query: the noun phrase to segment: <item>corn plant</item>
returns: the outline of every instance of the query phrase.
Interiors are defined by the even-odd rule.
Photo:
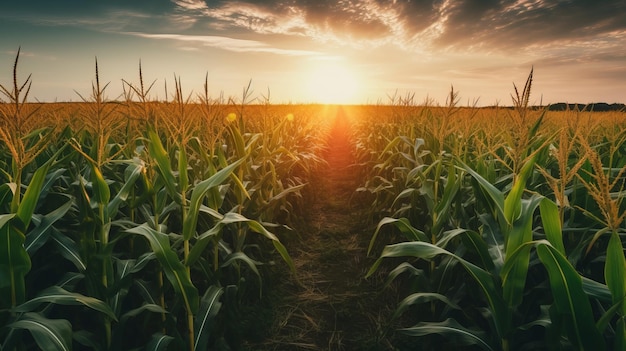
[[[436,171],[443,159],[435,159],[431,165],[421,165],[409,174],[406,185],[413,184],[394,200],[409,199],[408,194],[421,194],[427,202],[407,202],[411,211],[419,211],[420,205],[428,210],[428,220],[412,218],[386,218],[379,222],[370,244],[370,252],[383,229],[391,225],[403,233],[408,242],[387,245],[368,273],[372,275],[387,257],[414,257],[430,261],[424,268],[419,261],[403,262],[390,272],[390,280],[398,279],[402,274],[408,274],[420,286],[399,304],[394,319],[413,310],[431,320],[399,331],[410,336],[443,335],[452,343],[475,346],[489,350],[503,350],[516,349],[528,341],[532,330],[540,331],[549,347],[561,347],[566,344],[578,349],[590,349],[604,345],[608,321],[616,315],[622,278],[618,278],[622,265],[621,243],[613,237],[607,258],[619,268],[606,268],[605,275],[608,287],[581,275],[569,261],[563,240],[559,208],[553,201],[526,189],[537,180],[535,166],[538,159],[545,160],[547,153],[544,149],[551,139],[538,135],[545,113],[530,123],[527,113],[532,71],[523,92],[514,96],[519,125],[513,135],[491,145],[481,142],[474,144],[482,148],[498,162],[486,168],[483,157],[472,158],[466,153],[453,158],[445,173]],[[606,304],[610,289],[613,297],[613,307],[601,311],[602,317],[597,319],[594,303]],[[511,176],[494,177],[493,166],[500,166],[512,172]],[[475,306],[477,298],[467,284],[477,285],[485,305]],[[459,201],[454,199],[460,188],[473,194]],[[566,169],[563,174],[578,175],[584,160],[576,164],[573,171]],[[439,194],[435,186],[441,178],[444,190]],[[465,210],[475,214],[476,219],[461,215]],[[477,162],[478,170],[468,165],[466,161]],[[614,337],[619,348],[622,333]],[[447,142],[428,144],[437,147]],[[427,304],[427,309],[414,309]],[[488,313],[477,312],[486,307]],[[456,207],[463,211],[450,211]],[[539,218],[534,214],[539,209]],[[467,273],[467,278],[458,272]]]
[[[2,184],[2,209],[8,209],[9,213],[1,215],[2,250],[0,266],[2,303],[1,323],[5,326],[0,333],[3,337],[2,348],[9,350],[30,344],[20,333],[24,330],[29,331],[38,347],[45,349],[70,350],[72,342],[72,331],[70,322],[63,318],[53,318],[49,312],[51,305],[82,305],[101,312],[109,318],[116,318],[105,303],[99,300],[65,290],[72,278],[63,281],[39,291],[27,291],[27,287],[34,287],[28,281],[28,274],[32,268],[31,262],[38,250],[49,241],[61,242],[54,225],[59,219],[67,213],[71,204],[71,198],[61,196],[62,205],[52,209],[46,214],[35,213],[50,192],[51,185],[64,173],[62,169],[51,171],[65,147],[59,148],[54,152],[45,156],[45,161],[36,158],[45,152],[49,139],[45,129],[36,131],[30,136],[24,133],[33,126],[29,120],[37,117],[37,110],[31,111],[25,114],[27,97],[30,87],[30,77],[19,87],[17,83],[17,66],[19,55],[18,49],[13,72],[14,86],[11,92],[3,86],[0,87],[5,95],[10,99],[12,110],[2,110],[3,123],[1,136],[13,159],[13,171],[12,180],[17,183],[6,183]],[[28,185],[22,195],[22,175],[32,167],[36,169],[29,177]],[[41,134],[42,138],[32,140],[37,134]],[[40,308],[43,303],[46,307]]]

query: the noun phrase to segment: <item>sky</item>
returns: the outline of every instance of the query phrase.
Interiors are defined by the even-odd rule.
[[[175,78],[180,80],[184,94],[194,100],[202,91],[207,76],[210,98],[231,98],[241,102],[244,89],[250,84],[249,101],[280,103],[385,103],[412,98],[414,103],[431,102],[444,105],[453,87],[462,105],[510,105],[515,84],[522,89],[530,70],[534,70],[531,104],[557,103],[626,102],[626,0],[338,0],[265,0],[253,1],[197,0],[118,0],[96,1],[64,0],[9,0],[4,2],[0,18],[0,84],[12,88],[12,68],[19,47],[18,79],[23,80],[32,74],[31,101],[77,101],[91,93],[97,58],[100,82],[107,83],[106,95],[111,100],[120,98],[125,83],[139,85],[139,63],[146,86],[154,82],[150,95],[154,99],[171,99]]]

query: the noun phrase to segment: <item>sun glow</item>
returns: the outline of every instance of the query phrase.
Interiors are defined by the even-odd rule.
[[[305,80],[307,98],[312,102],[328,104],[351,104],[359,102],[360,90],[361,85],[359,77],[344,61],[332,60],[330,61],[314,61],[307,73]]]

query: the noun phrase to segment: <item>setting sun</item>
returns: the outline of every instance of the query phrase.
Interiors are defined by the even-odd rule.
[[[358,76],[345,62],[335,60],[331,61],[315,61],[305,77],[304,85],[306,85],[305,89],[308,99],[313,102],[328,104],[337,104],[354,103],[358,100],[360,93],[360,80]]]

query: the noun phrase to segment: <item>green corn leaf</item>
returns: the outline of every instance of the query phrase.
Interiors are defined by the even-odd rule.
[[[528,242],[522,245],[521,245],[513,252],[509,253],[500,273],[502,280],[503,296],[510,306],[517,306],[521,303],[525,289],[527,275],[530,257],[530,250],[537,242]]]
[[[468,329],[459,324],[456,320],[450,318],[440,322],[423,322],[413,327],[400,329],[399,331],[404,334],[415,337],[419,337],[432,334],[438,334],[443,336],[449,340],[453,340],[459,345],[469,346],[470,345],[475,345],[485,350],[492,351],[496,350],[485,339],[486,336],[484,332]]]
[[[515,220],[509,232],[509,239],[506,245],[506,254],[505,265],[509,265],[508,279],[503,282],[503,291],[505,299],[511,306],[516,306],[520,304],[522,300],[530,258],[529,251],[521,251],[524,253],[519,255],[512,261],[509,256],[516,251],[520,247],[532,241],[532,228],[534,213],[540,202],[542,201],[543,197],[536,195],[529,200],[520,200],[521,206],[521,213]],[[504,268],[502,273],[504,275]]]
[[[179,183],[179,187],[182,194],[185,194],[189,186],[188,169],[187,151],[182,144],[178,144],[178,168],[179,178],[178,176]]]
[[[125,181],[121,188],[117,192],[113,199],[110,200],[107,205],[110,218],[115,218],[117,214],[120,205],[126,201],[132,190],[137,180],[141,178],[145,169],[143,163],[136,162],[129,164],[125,171]]]
[[[248,226],[252,231],[260,234],[271,240],[274,247],[277,250],[281,257],[287,264],[293,273],[295,273],[295,266],[285,247],[284,246],[275,235],[270,232],[262,225],[258,221],[249,220],[247,223]]]
[[[615,304],[605,311],[601,318],[596,322],[596,326],[600,333],[604,333],[609,324],[614,318],[616,315],[620,314],[622,309],[623,301]],[[617,350],[618,348],[614,348]],[[622,318],[619,319],[622,320]]]
[[[162,307],[158,305],[149,303],[146,303],[141,306],[124,313],[120,319],[120,324],[123,325],[130,319],[134,318],[145,312],[157,313],[158,314],[169,313]]]
[[[36,227],[27,233],[25,240],[25,248],[29,255],[31,256],[46,243],[50,235],[50,231],[54,223],[63,217],[68,211],[74,203],[72,197],[63,193],[62,196],[68,199],[59,207],[38,219],[35,222]],[[36,217],[32,218],[36,220]]]
[[[216,318],[221,308],[222,304],[220,298],[224,291],[222,288],[212,285],[206,291],[201,300],[201,305],[194,324],[195,334],[194,350],[207,350],[210,348],[209,341],[213,326],[216,325]]]
[[[37,204],[49,170],[55,159],[56,155],[49,160],[36,170],[27,188],[16,212],[17,217],[24,226],[20,229],[26,230],[29,225]]]
[[[51,191],[52,187],[67,170],[63,168],[59,168],[51,172],[49,172],[43,185],[41,190],[40,197],[41,198],[45,198],[49,193]]]
[[[192,266],[201,255],[210,241],[214,238],[219,237],[224,226],[235,223],[243,223],[247,225],[250,230],[260,234],[271,240],[275,248],[294,273],[295,271],[295,267],[285,247],[275,235],[267,230],[263,225],[256,221],[251,220],[240,214],[232,212],[229,212],[212,228],[208,231],[200,235],[191,250],[186,262],[186,266]]]
[[[150,141],[149,146],[149,154],[156,162],[157,169],[167,190],[168,195],[178,204],[182,203],[181,193],[178,193],[176,180],[172,171],[169,157],[159,138],[158,134],[153,130],[148,130],[148,136]]]
[[[617,232],[613,231],[611,234],[606,253],[606,259],[604,272],[606,284],[611,292],[613,305],[614,304],[622,303],[622,316],[626,316],[626,306],[623,302],[626,295],[626,260],[624,256],[622,242]]]
[[[209,178],[197,184],[193,189],[189,206],[189,210],[186,218],[183,224],[183,236],[184,240],[190,240],[193,236],[195,232],[201,205],[204,197],[210,189],[223,183],[240,164],[244,162],[244,158],[237,161],[222,169]]]
[[[546,238],[554,248],[558,250],[562,255],[566,256],[562,235],[562,230],[557,205],[551,200],[545,197],[540,203],[540,209],[541,219],[546,236]]]
[[[109,187],[100,169],[94,164],[90,162],[91,170],[91,179],[93,191],[93,197],[95,201],[106,206],[109,204],[111,195]]]
[[[169,238],[166,234],[157,231],[144,224],[131,229],[127,230],[128,233],[136,234],[144,236],[150,244],[152,250],[155,254],[161,265],[168,279],[176,291],[184,301],[186,309],[194,313],[198,310],[199,304],[199,296],[197,288],[193,284],[185,266],[179,260],[177,255],[172,249],[170,245]]]
[[[13,307],[23,302],[26,296],[25,285],[25,277],[31,268],[31,261],[24,247],[25,238],[24,234],[13,225],[14,221],[7,222],[16,216],[12,214],[0,215],[0,222],[5,223],[0,228],[0,307]]]
[[[494,264],[491,258],[487,244],[480,234],[474,231],[466,229],[459,228],[444,232],[440,239],[436,242],[436,246],[443,248],[445,248],[452,239],[460,237],[467,248],[479,255],[484,268],[490,271],[494,268]]]
[[[417,277],[424,276],[424,270],[416,268],[408,262],[404,262],[399,264],[396,268],[389,272],[387,280],[385,284],[385,288],[389,287],[389,286],[401,273],[406,273],[412,277]]]
[[[460,183],[458,180],[454,167],[452,164],[449,168],[447,180],[444,190],[443,196],[434,208],[434,213],[436,213],[436,220],[433,224],[432,231],[437,236],[441,230],[451,216],[450,208],[460,187]]]
[[[236,123],[231,123],[228,125],[228,129],[233,139],[236,153],[237,157],[240,158],[247,156],[246,151],[245,142],[242,135],[240,129],[234,124]]]
[[[521,199],[526,186],[526,183],[528,179],[533,172],[535,163],[536,156],[534,156],[524,164],[518,175],[517,175],[510,192],[506,197],[504,201],[504,217],[509,225],[513,224],[516,219],[520,216],[522,209]]]
[[[74,331],[72,337],[73,341],[83,347],[80,349],[101,350],[105,350],[105,349],[94,333],[86,330],[78,330]]]
[[[52,286],[43,290],[37,296],[26,302],[14,308],[13,311],[18,312],[27,312],[35,310],[40,305],[44,303],[49,303],[61,305],[81,305],[102,313],[106,315],[113,320],[117,320],[115,314],[107,304],[102,301],[92,297],[85,296],[81,294],[70,292],[58,286]]]
[[[604,340],[601,335],[595,324],[594,317],[588,297],[583,291],[582,280],[580,276],[571,265],[564,256],[560,254],[558,250],[547,244],[540,244],[536,247],[539,258],[544,265],[548,273],[555,306],[559,314],[565,318],[569,339],[577,348],[585,350],[595,350],[604,349]]]
[[[428,242],[429,240],[425,233],[415,228],[411,225],[409,220],[405,218],[398,219],[389,217],[385,217],[379,222],[370,242],[368,249],[368,255],[370,254],[378,234],[383,226],[390,224],[392,224],[406,236],[408,240],[415,241],[423,241]]]
[[[455,160],[460,164],[462,168],[470,174],[478,183],[484,191],[489,197],[493,202],[497,211],[497,216],[502,218],[502,220],[506,220],[504,208],[504,194],[499,190],[490,182],[468,166],[459,159]]]
[[[221,236],[222,230],[225,225],[221,220],[216,225],[207,231],[201,234],[197,239],[195,243],[192,247],[186,261],[186,265],[192,267],[195,263],[205,251],[206,247],[214,238],[218,240]]]
[[[159,333],[157,333],[152,335],[152,336],[146,347],[146,351],[167,351],[170,343],[174,340],[174,337],[166,335]]]
[[[474,252],[477,253],[481,260],[483,268],[489,271],[494,270],[495,266],[492,260],[489,252],[489,248],[487,244],[479,233],[469,230],[464,230],[458,229],[463,232],[461,232],[461,238],[465,246]]]
[[[3,209],[8,212],[15,192],[15,188],[16,184],[14,183],[5,183],[0,185],[0,209]]]
[[[612,299],[611,293],[607,286],[594,280],[587,278],[583,276],[582,281],[583,289],[587,295],[600,301],[604,303],[611,303]]]
[[[238,261],[245,263],[256,275],[261,280],[261,276],[256,266],[262,265],[262,263],[254,260],[244,253],[242,252],[233,252],[226,257],[224,261],[221,265],[221,267],[226,267],[231,265]]]
[[[288,187],[288,188],[283,190],[278,194],[274,196],[268,200],[268,204],[261,208],[261,211],[268,207],[271,202],[277,201],[285,197],[289,194],[293,193],[297,193],[301,189],[307,185],[305,182],[304,184],[300,184],[295,186]]]
[[[4,227],[8,223],[15,217],[15,214],[0,214],[0,227]]]
[[[529,136],[530,138],[534,138],[536,135],[546,114],[547,110],[548,109],[543,109],[540,116],[539,117],[535,122],[529,131]]]
[[[617,322],[615,329],[616,329],[615,343],[614,348],[616,350],[626,350],[626,322],[623,316]]]
[[[29,331],[37,343],[41,350],[51,350],[68,351],[72,349],[72,327],[69,321],[62,319],[48,319],[36,313],[25,313],[16,321],[8,325],[9,328],[22,329]]]
[[[497,331],[499,337],[503,337],[508,331],[510,323],[510,313],[505,304],[500,291],[499,287],[497,287],[492,276],[486,271],[480,268],[458,256],[429,242],[408,242],[391,245],[386,246],[381,255],[375,262],[367,273],[366,278],[370,276],[375,272],[382,262],[383,258],[398,257],[416,257],[429,260],[439,255],[446,255],[458,261],[480,286],[489,304]]]
[[[494,218],[489,214],[484,213],[478,215],[478,218],[482,224],[481,228],[483,238],[488,248],[488,252],[494,267],[494,272],[496,273],[500,272],[503,265],[504,265],[505,255],[504,239],[500,229]]]
[[[402,315],[409,307],[416,304],[420,304],[434,301],[438,301],[442,302],[446,305],[453,309],[461,310],[460,306],[450,300],[444,295],[437,293],[413,293],[405,298],[399,303],[397,308],[392,316],[392,319],[396,319]]]
[[[153,304],[157,304],[157,300],[158,300],[157,296],[156,296],[158,292],[147,282],[143,280],[139,279],[133,279],[133,288],[137,290],[142,297],[145,303]]]
[[[63,257],[72,262],[77,269],[81,272],[85,272],[87,268],[86,264],[83,260],[80,253],[78,245],[69,237],[61,233],[57,230],[53,228],[51,235],[54,242],[57,248]]]

